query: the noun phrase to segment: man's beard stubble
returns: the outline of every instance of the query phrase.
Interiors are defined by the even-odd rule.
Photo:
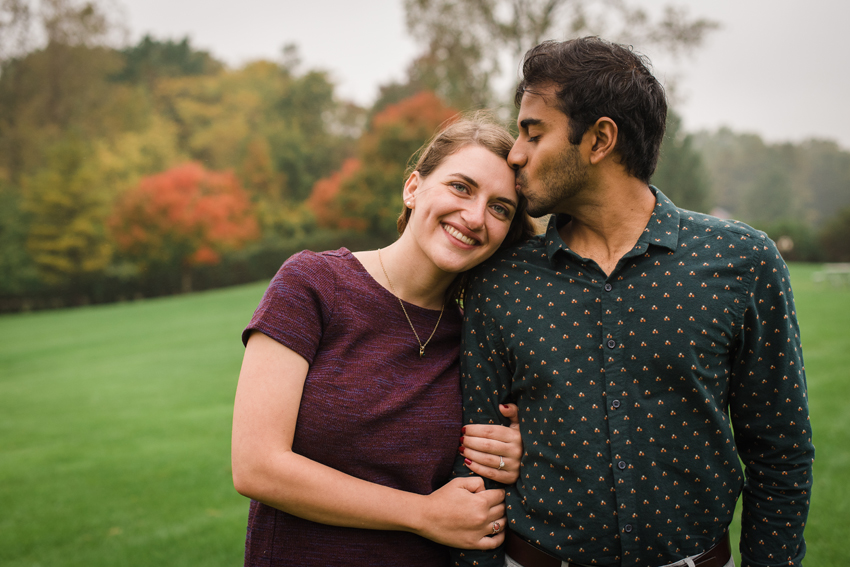
[[[568,207],[571,199],[586,190],[588,177],[586,167],[581,162],[578,145],[567,144],[559,154],[550,162],[545,162],[541,164],[538,176],[538,184],[540,188],[537,194],[529,194],[528,189],[528,177],[525,170],[521,169],[517,173],[517,182],[523,189],[523,195],[528,201],[527,213],[536,219],[549,214],[565,212],[569,214],[569,210],[562,210],[562,207]]]

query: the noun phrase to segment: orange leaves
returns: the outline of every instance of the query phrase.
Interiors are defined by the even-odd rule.
[[[341,169],[330,176],[316,182],[308,199],[308,205],[315,215],[318,224],[323,227],[351,228],[357,230],[362,230],[367,228],[351,222],[361,219],[345,219],[341,208],[335,201],[341,189],[343,182],[351,178],[361,167],[361,161],[355,158],[349,158],[343,162]]]
[[[425,126],[429,131],[428,136],[442,123],[457,115],[457,111],[444,105],[433,91],[422,91],[386,108],[375,116],[373,120],[373,129],[378,132],[388,127],[396,127],[401,125],[409,129],[417,129]]]
[[[260,236],[250,201],[232,172],[215,172],[206,170],[198,163],[186,163],[162,173],[144,178],[137,187],[125,194],[116,207],[109,223],[116,242],[121,250],[144,261],[165,262],[178,259],[190,265],[219,263],[221,252],[238,248]]]
[[[433,92],[424,91],[385,108],[374,116],[369,129],[362,137],[358,145],[357,157],[346,161],[340,170],[314,184],[308,203],[321,227],[366,231],[391,237],[396,234],[396,219],[400,211],[405,169],[410,158],[446,121],[457,115],[457,111],[444,105]]]

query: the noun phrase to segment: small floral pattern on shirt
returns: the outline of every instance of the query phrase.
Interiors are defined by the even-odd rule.
[[[678,209],[655,187],[657,206],[642,237],[609,276],[567,248],[558,234],[559,219],[553,218],[546,234],[498,254],[476,270],[466,297],[464,345],[461,361],[465,423],[499,422],[498,403],[514,400],[519,406],[525,452],[520,479],[506,496],[510,528],[552,555],[586,565],[662,565],[706,550],[724,536],[743,488],[742,563],[797,565],[805,552],[803,533],[808,508],[813,456],[802,353],[788,270],[772,242],[764,234],[744,224]],[[454,551],[454,565],[502,565],[501,553]],[[459,458],[455,474],[469,474]]]

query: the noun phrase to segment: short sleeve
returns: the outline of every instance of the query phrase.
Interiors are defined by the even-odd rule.
[[[330,321],[335,295],[335,275],[324,255],[306,251],[291,256],[281,267],[272,280],[250,322],[242,334],[242,342],[246,345],[252,331],[259,331],[294,351],[312,364],[324,331]]]

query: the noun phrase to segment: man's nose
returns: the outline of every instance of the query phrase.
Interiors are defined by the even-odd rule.
[[[517,140],[512,147],[508,155],[507,160],[508,164],[515,170],[522,168],[527,162],[527,156],[521,145],[521,141]]]

